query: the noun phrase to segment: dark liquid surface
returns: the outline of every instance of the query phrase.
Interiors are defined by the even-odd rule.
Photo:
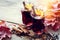
[[[29,11],[23,11],[22,14],[22,20],[25,25],[29,24],[27,23],[32,23],[31,28],[34,32],[42,31],[45,27],[43,23],[44,19],[36,19],[32,18]]]

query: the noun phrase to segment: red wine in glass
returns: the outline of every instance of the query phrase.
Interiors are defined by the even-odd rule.
[[[33,24],[32,17],[30,15],[31,12],[29,11],[24,11],[26,10],[22,11],[22,18],[23,24],[25,24],[27,26],[31,26]]]

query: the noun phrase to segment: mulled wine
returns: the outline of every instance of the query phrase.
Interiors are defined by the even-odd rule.
[[[33,19],[33,23],[32,27],[33,31],[37,33],[38,34],[44,31],[45,27],[43,23],[44,21],[44,19]]]
[[[29,11],[22,11],[22,20],[25,25],[30,26],[32,25],[33,21],[31,16],[30,15],[31,12]]]
[[[32,18],[30,13],[32,12],[26,11],[22,11],[22,20],[25,25],[29,25],[34,32],[39,33],[37,32],[42,32],[43,30],[44,28],[45,30],[45,27],[43,23],[44,22],[44,18],[40,19],[38,19]],[[31,25],[30,26],[30,24],[31,24]]]
[[[43,23],[44,23],[44,18],[43,18],[43,11],[39,9],[35,9],[34,6],[31,6],[31,10],[27,10],[30,9],[30,5],[26,6],[25,2],[23,2],[24,8],[25,8],[25,10],[24,11],[22,11],[22,20],[25,25],[30,27],[35,33],[40,34],[41,32],[43,32],[44,29],[45,29],[45,27]],[[28,7],[28,8],[27,7]],[[27,8],[27,9],[26,9]]]

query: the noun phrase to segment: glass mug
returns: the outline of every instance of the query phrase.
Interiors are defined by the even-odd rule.
[[[22,18],[23,24],[25,24],[27,26],[31,26],[33,23],[32,17],[30,15],[31,11],[24,10],[20,12],[22,12]]]

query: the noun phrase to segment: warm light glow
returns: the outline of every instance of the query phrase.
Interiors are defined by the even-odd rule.
[[[38,0],[38,7],[39,5],[44,6],[41,8],[47,7],[45,8],[50,9],[54,7],[52,5],[58,2],[60,0]],[[47,10],[45,9],[44,9],[42,10]]]
[[[40,4],[43,6],[43,10],[45,10],[44,13],[45,11],[44,16],[46,19],[51,19],[49,20],[56,18],[54,17],[55,13],[51,10],[54,10],[55,7],[54,4],[58,3],[59,0],[43,0],[38,3]],[[46,9],[44,9],[45,6]]]

